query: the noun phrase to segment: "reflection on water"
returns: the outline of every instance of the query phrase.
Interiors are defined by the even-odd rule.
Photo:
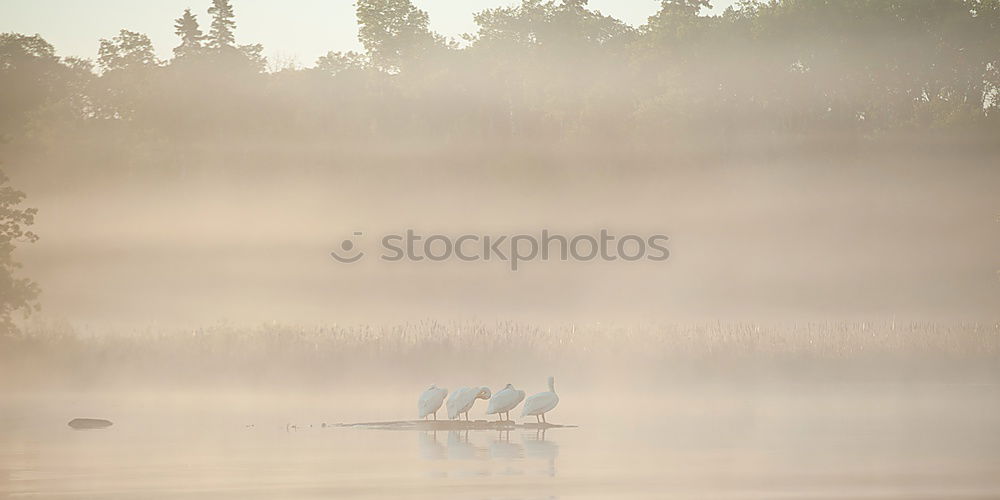
[[[556,477],[556,459],[559,453],[559,445],[551,439],[551,433],[544,429],[518,431],[504,430],[495,431],[483,430],[418,431],[418,457],[428,460],[487,461],[515,461],[536,462],[545,466],[539,473],[551,477]],[[505,468],[505,473],[524,473],[516,469]],[[444,439],[446,444],[442,445],[442,438]],[[443,474],[440,470],[434,474]]]
[[[515,441],[511,442],[510,436],[511,430],[501,430],[496,433],[496,437],[491,443],[489,448],[491,458],[508,459],[517,459],[523,457],[523,447]]]
[[[427,432],[422,432],[418,433],[418,446],[421,458],[432,460],[439,460],[447,457],[447,450],[438,440],[437,435],[437,431],[431,431]]]
[[[596,498],[622,497],[725,498],[945,498],[1000,498],[1000,384],[877,385],[786,385],[741,390],[704,384],[686,391],[678,389],[648,397],[609,392],[568,398],[553,418],[578,428],[426,431],[323,426],[321,422],[354,421],[404,414],[410,408],[410,395],[380,397],[376,403],[400,401],[397,407],[364,406],[365,400],[317,394],[294,399],[268,394],[244,398],[63,395],[0,398],[0,498],[290,498]],[[108,429],[77,431],[65,425],[71,417],[84,416],[107,417],[115,423]],[[641,405],[648,411],[623,416],[618,409]],[[579,403],[599,400],[606,404],[598,406]]]
[[[552,478],[557,476],[557,458],[559,454],[559,446],[552,438],[553,430],[540,429],[473,430],[418,431],[418,454],[421,459],[439,461],[447,458],[428,471],[428,478],[449,478],[504,476],[523,476],[527,478],[541,476]],[[577,429],[561,429],[575,433]]]
[[[559,453],[559,449],[558,444],[551,440],[546,438],[546,429],[538,429],[533,433],[522,433],[522,443],[527,457],[547,460],[548,466],[547,475],[553,478],[556,474],[556,459]]]
[[[448,432],[447,446],[448,458],[454,460],[482,460],[487,458],[485,447],[474,444],[470,439],[470,431],[458,431],[454,430]]]

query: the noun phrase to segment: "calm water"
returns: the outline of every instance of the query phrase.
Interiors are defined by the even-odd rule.
[[[415,394],[380,394],[377,390],[353,393],[206,393],[5,395],[0,402],[0,496],[79,498],[526,498],[606,498],[612,496],[663,498],[828,498],[849,496],[867,498],[987,498],[1000,496],[1000,389],[996,384],[848,385],[787,385],[735,388],[721,384],[666,388],[661,393],[624,395],[595,389],[583,395],[564,388],[560,405],[549,421],[580,426],[547,430],[439,432],[322,427],[323,423],[410,418]],[[116,422],[106,430],[74,431],[65,425],[72,417],[106,417]],[[476,406],[471,417],[481,419],[484,406]]]

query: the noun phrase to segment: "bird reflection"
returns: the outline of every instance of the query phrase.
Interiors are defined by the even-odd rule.
[[[559,445],[546,437],[546,429],[538,428],[512,432],[508,429],[499,430],[494,433],[470,430],[449,430],[446,437],[438,435],[444,431],[422,431],[418,433],[419,454],[424,459],[458,461],[464,460],[485,461],[500,461],[510,467],[518,463],[526,467],[534,467],[541,463],[546,465],[535,473],[552,477],[556,475],[556,460],[559,455]],[[476,473],[490,475],[498,470],[483,469]],[[449,473],[468,473],[467,469],[456,470]],[[523,474],[523,470],[517,469],[513,473]],[[506,473],[512,473],[509,468]],[[446,444],[442,444],[443,438]]]
[[[474,445],[469,440],[469,430],[461,431],[453,430],[448,432],[447,449],[447,456],[449,459],[462,460],[485,459],[485,449]]]
[[[559,447],[557,443],[547,440],[545,434],[546,430],[544,429],[538,429],[533,433],[522,433],[522,441],[526,456],[530,458],[537,458],[547,460],[548,464],[547,474],[551,477],[556,476],[555,461],[559,453]]]
[[[515,459],[523,457],[523,445],[511,442],[509,430],[499,430],[498,437],[490,446],[490,458]]]
[[[447,457],[446,449],[438,440],[436,431],[423,431],[418,433],[418,445],[421,457],[430,460],[439,460]]]

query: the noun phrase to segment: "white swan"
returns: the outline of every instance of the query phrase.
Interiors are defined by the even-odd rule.
[[[447,403],[448,418],[452,420],[458,418],[461,414],[465,414],[466,420],[469,421],[468,412],[472,407],[477,399],[489,400],[491,396],[491,392],[489,388],[485,387],[462,387],[453,392]]]
[[[533,395],[526,400],[523,407],[522,416],[534,415],[540,423],[545,423],[545,413],[555,408],[559,401],[559,398],[554,389],[554,379],[551,375],[548,379],[549,391],[540,393]]]
[[[507,414],[507,418],[509,421],[509,411],[513,409],[524,400],[525,394],[523,390],[516,390],[512,384],[507,384],[505,388],[493,395],[489,402],[486,414],[497,414],[503,421],[503,414]]]
[[[418,418],[424,418],[429,415],[433,414],[436,421],[436,412],[442,405],[449,391],[444,388],[439,388],[434,384],[424,391],[421,395],[418,401]]]

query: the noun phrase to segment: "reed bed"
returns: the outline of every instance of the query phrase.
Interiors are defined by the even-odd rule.
[[[391,325],[337,325],[312,327],[270,324],[247,328],[222,325],[191,330],[152,329],[110,333],[35,325],[24,329],[21,334],[0,339],[0,371],[7,381],[73,380],[81,383],[149,377],[181,383],[210,379],[249,382],[279,380],[309,383],[340,381],[363,375],[370,380],[382,374],[446,377],[457,372],[489,376],[508,375],[512,372],[576,372],[581,378],[594,369],[624,373],[634,369],[654,373],[678,369],[719,370],[750,366],[784,367],[932,366],[949,365],[987,367],[1000,367],[1000,324],[961,323],[957,324],[872,322],[823,322],[792,324],[726,323],[625,325],[567,325],[548,327],[512,322],[494,323],[428,321]]]

